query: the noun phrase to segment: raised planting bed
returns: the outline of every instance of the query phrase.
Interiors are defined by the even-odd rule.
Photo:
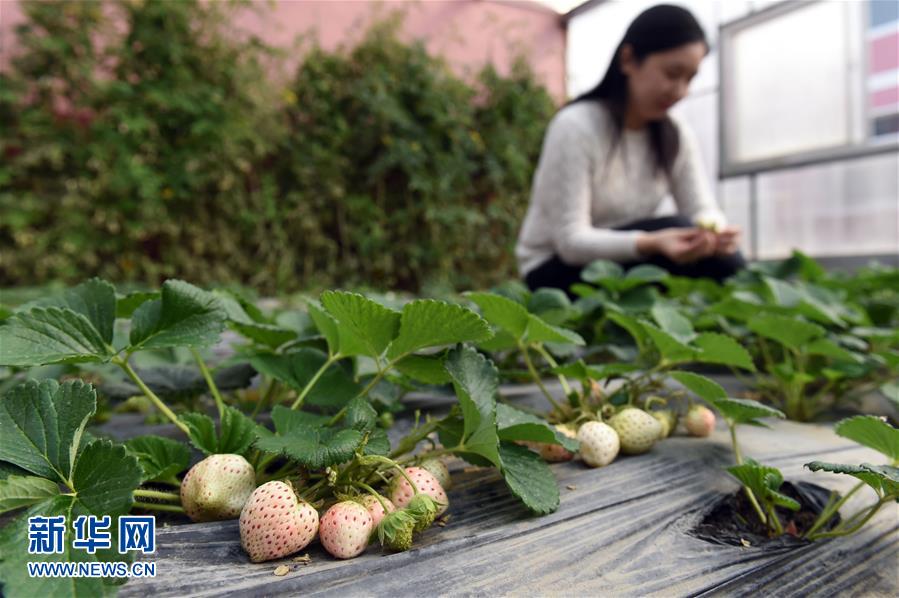
[[[589,469],[578,460],[551,466],[562,490],[561,507],[549,516],[532,517],[508,491],[499,475],[454,461],[448,521],[423,533],[408,553],[386,554],[374,545],[357,558],[342,562],[326,554],[317,541],[301,552],[309,562],[296,562],[293,557],[253,565],[240,547],[237,521],[172,526],[158,531],[157,577],[130,581],[121,591],[121,596],[207,596],[334,595],[677,595],[756,593],[760,595],[899,595],[899,506],[886,506],[856,535],[810,543],[799,541],[733,546],[696,538],[694,530],[708,512],[739,487],[722,469],[733,462],[726,431],[720,426],[709,439],[673,436],[642,456],[620,458],[605,468]],[[817,459],[841,462],[877,461],[878,454],[836,436],[828,426],[778,421],[769,428],[748,428],[740,432],[744,452],[781,469],[788,480],[811,482],[844,492],[852,486],[852,477],[809,472],[802,464]],[[849,512],[870,498],[856,496],[846,505]],[[281,564],[290,568],[285,576],[273,574]]]

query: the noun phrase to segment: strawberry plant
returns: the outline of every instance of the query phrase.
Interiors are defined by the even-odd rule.
[[[306,330],[271,319],[228,294],[207,292],[182,281],[166,281],[159,292],[118,295],[111,284],[95,279],[62,293],[16,309],[0,326],[0,363],[20,368],[57,363],[109,364],[121,370],[144,396],[207,457],[186,472],[190,456],[185,443],[154,436],[135,437],[120,445],[92,438],[85,430],[96,409],[96,390],[82,382],[29,381],[10,388],[0,406],[0,430],[5,441],[0,449],[0,504],[3,510],[31,508],[0,533],[3,554],[12,554],[26,530],[27,514],[64,514],[68,526],[79,512],[120,516],[132,509],[184,513],[197,522],[241,516],[241,540],[252,560],[262,561],[295,549],[315,535],[311,512],[331,508],[362,510],[372,523],[363,530],[322,528],[321,540],[339,559],[352,556],[376,535],[387,549],[408,549],[413,535],[426,529],[450,504],[443,485],[449,474],[438,458],[451,453],[478,465],[496,466],[514,495],[536,514],[556,510],[560,494],[551,472],[538,456],[514,442],[555,440],[558,432],[544,421],[504,405],[496,405],[499,373],[490,360],[465,343],[488,341],[492,334],[487,322],[463,306],[432,300],[414,300],[396,310],[357,294],[329,291],[309,307]],[[272,430],[237,409],[235,397],[222,393],[198,348],[214,344],[227,325],[248,341],[238,352],[271,380],[289,389],[290,404],[276,403],[271,411]],[[420,420],[408,435],[391,447],[372,399],[373,392],[388,376],[452,385],[459,401],[445,418]],[[137,353],[161,349],[185,350],[195,362],[215,404],[215,419],[205,412],[174,410],[145,383],[131,363]],[[11,592],[25,582],[23,560],[5,557],[0,563],[0,578]],[[286,522],[261,521],[262,515],[281,503],[289,506]],[[281,539],[271,550],[259,543],[260,529]],[[273,483],[282,484],[262,498],[256,494]],[[431,451],[415,454],[423,440],[433,444]],[[289,534],[303,522],[305,535]],[[98,552],[96,559],[120,558]],[[564,435],[567,446],[577,448],[573,440]],[[375,526],[374,504],[381,509]],[[113,334],[118,325],[126,334]]]
[[[874,516],[883,505],[899,500],[899,431],[881,418],[870,416],[857,416],[840,421],[834,428],[837,434],[883,454],[889,460],[887,465],[855,464],[838,464],[816,461],[805,464],[808,469],[855,476],[861,481],[840,498],[835,492],[831,492],[827,503],[803,534],[804,538],[811,540],[848,535],[857,531]],[[785,533],[778,508],[797,512],[803,505],[780,491],[784,478],[778,469],[744,457],[737,439],[737,426],[742,425],[764,426],[762,418],[785,418],[782,412],[755,401],[730,398],[718,384],[702,376],[680,371],[673,376],[687,388],[704,399],[720,412],[729,430],[733,452],[736,464],[726,469],[741,485],[759,521],[775,536]],[[847,518],[828,528],[847,501],[867,485],[876,494],[876,500]]]

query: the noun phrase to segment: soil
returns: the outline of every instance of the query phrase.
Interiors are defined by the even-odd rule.
[[[785,481],[780,490],[784,494],[798,501],[801,505],[800,510],[796,512],[777,507],[776,512],[785,531],[783,536],[771,537],[766,526],[760,522],[756,513],[742,489],[721,499],[690,532],[693,536],[712,543],[739,546],[789,547],[803,545],[809,542],[801,537],[812,525],[826,504],[831,490],[817,485],[804,482],[793,483]],[[831,529],[839,523],[840,518],[838,513],[823,529]]]

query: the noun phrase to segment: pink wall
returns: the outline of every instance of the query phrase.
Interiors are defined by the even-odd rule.
[[[260,2],[262,11],[245,11],[234,24],[237,28],[260,36],[272,45],[290,47],[297,34],[314,31],[323,48],[330,49],[357,41],[372,20],[398,10],[406,14],[402,34],[407,39],[424,39],[430,52],[443,56],[457,73],[463,75],[475,71],[490,61],[504,73],[518,51],[526,56],[540,79],[559,102],[565,96],[565,32],[559,16],[555,12],[529,1],[479,0],[385,0],[378,2],[362,0],[276,0],[273,7],[267,9],[268,2]],[[14,28],[23,18],[17,0],[0,0],[0,65],[7,64],[10,51],[14,50]],[[295,61],[287,66],[293,69]]]

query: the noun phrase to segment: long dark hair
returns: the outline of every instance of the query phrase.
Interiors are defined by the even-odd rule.
[[[669,50],[690,43],[701,42],[708,46],[704,32],[695,17],[686,9],[672,5],[663,4],[651,7],[638,15],[628,28],[622,40],[617,47],[604,77],[597,86],[573,100],[569,104],[589,100],[602,102],[610,111],[614,125],[613,149],[620,141],[624,125],[628,99],[628,78],[621,69],[620,60],[622,48],[627,44],[631,45],[634,58],[641,63],[649,54]],[[668,116],[661,120],[648,123],[650,142],[656,161],[656,168],[670,176],[672,167],[679,150],[679,139],[676,127]]]

